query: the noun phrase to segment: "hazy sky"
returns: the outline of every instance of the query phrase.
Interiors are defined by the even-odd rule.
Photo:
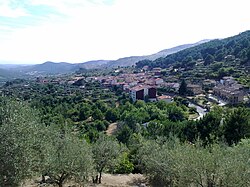
[[[225,38],[250,29],[250,25],[249,0],[0,0],[0,63],[41,63],[49,60],[57,62],[64,61],[75,63],[98,59],[116,59],[122,57],[136,55],[145,55],[154,53],[164,49],[187,43],[193,43],[203,39]]]

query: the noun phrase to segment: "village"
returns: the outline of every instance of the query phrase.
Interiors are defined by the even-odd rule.
[[[129,94],[130,98],[135,102],[137,100],[153,101],[158,101],[163,100],[167,102],[172,102],[175,96],[178,96],[178,92],[180,87],[181,81],[175,80],[173,76],[162,76],[162,68],[154,68],[150,71],[144,71],[142,68],[142,72],[134,73],[123,73],[116,76],[110,76],[88,77],[86,79],[87,82],[93,82],[97,81],[105,87],[110,88],[114,87],[122,89],[125,93]],[[222,106],[226,104],[232,104],[232,105],[241,103],[245,101],[247,94],[247,90],[232,77],[224,77],[218,81],[210,79],[203,80],[198,83],[193,83],[187,80],[187,92],[186,96],[187,98],[204,107],[210,107],[207,105],[209,101],[217,104]],[[158,92],[158,90],[165,90],[162,92]],[[203,99],[203,103],[199,102]]]
[[[133,102],[140,100],[150,101],[153,102],[163,100],[167,102],[172,102],[175,97],[179,95],[179,89],[181,84],[181,80],[179,80],[173,75],[169,75],[167,76],[163,74],[164,71],[160,68],[155,68],[147,71],[148,67],[143,67],[140,72],[132,73],[120,73],[120,69],[118,68],[113,71],[117,73],[117,75],[95,76],[87,76],[75,75],[68,77],[61,77],[51,78],[37,77],[36,82],[45,84],[49,83],[65,85],[79,85],[79,88],[84,90],[85,86],[85,83],[99,82],[104,88],[114,88],[122,90],[125,93],[129,95]],[[244,88],[243,85],[239,84],[233,77],[227,76],[219,80],[207,79],[201,79],[198,81],[186,80],[186,86],[187,92],[185,95],[187,99],[205,108],[210,108],[209,103],[211,102],[222,106],[228,104],[235,105],[248,100],[248,95],[249,89]],[[66,90],[70,95],[72,88]],[[81,81],[80,85],[76,83]]]

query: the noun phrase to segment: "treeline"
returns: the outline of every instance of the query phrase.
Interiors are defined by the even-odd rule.
[[[174,106],[169,106],[161,102],[156,105],[139,102],[134,105],[127,103],[122,107],[125,112],[123,119],[124,123],[117,137],[109,137],[102,133],[98,133],[97,137],[91,142],[78,131],[67,123],[44,125],[39,118],[36,110],[30,108],[26,103],[15,101],[1,97],[0,130],[0,186],[17,186],[26,179],[41,175],[41,182],[49,182],[62,187],[66,181],[71,180],[83,185],[88,182],[101,183],[102,172],[119,173],[141,172],[146,175],[150,181],[158,186],[189,186],[214,187],[218,186],[247,187],[250,183],[250,168],[249,159],[250,143],[248,139],[240,139],[249,137],[249,110],[242,108],[235,109],[227,113],[217,110],[208,115],[202,120],[195,122],[185,120],[176,120],[176,118],[155,121],[142,125],[145,119],[153,117],[154,112],[157,116],[164,110],[154,111],[151,116],[145,111],[156,110],[162,107],[170,112]],[[220,128],[231,135],[232,141],[237,143],[229,146],[218,139],[217,133],[221,133]],[[199,137],[194,137],[191,141],[181,138],[181,134],[192,134],[197,130]],[[132,134],[122,134],[127,140],[122,139],[120,133],[124,131],[123,127],[129,129]],[[184,125],[185,121],[190,125],[189,132]],[[226,128],[223,121],[231,125]],[[181,131],[176,129],[184,127]],[[125,144],[120,143],[125,140]]]
[[[243,64],[250,60],[250,31],[247,31],[235,36],[228,38],[220,40],[218,39],[190,48],[181,51],[170,55],[164,58],[159,58],[154,61],[147,60],[139,61],[136,65],[136,67],[141,68],[146,65],[152,68],[157,67],[166,68],[170,66],[168,65],[173,65],[178,68],[178,67],[182,67],[187,68],[194,67],[195,63],[198,59],[204,60],[204,65],[207,66],[215,61],[219,62],[224,61],[224,58],[228,55],[233,55],[237,58],[239,58],[242,64]]]

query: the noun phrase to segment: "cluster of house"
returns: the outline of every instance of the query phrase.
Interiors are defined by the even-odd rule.
[[[160,77],[160,73],[161,69],[156,67],[153,71],[145,73],[129,73],[121,74],[117,76],[90,77],[86,78],[86,81],[98,81],[103,85],[106,87],[119,87],[125,92],[129,94],[133,101],[140,100],[147,100],[151,101],[164,100],[167,102],[171,102],[173,98],[170,96],[157,96],[157,88],[162,87],[169,87],[174,89],[177,90],[179,89],[179,83],[170,83],[164,82],[164,80]]]
[[[237,81],[235,81],[233,77],[223,77],[225,78],[221,79],[219,83],[213,88],[214,94],[214,95],[227,102],[231,104],[236,104],[242,102],[244,98],[244,93],[242,85],[238,84]]]
[[[133,101],[140,100],[147,100],[151,101],[164,100],[167,102],[171,102],[173,100],[173,96],[165,95],[157,96],[157,88],[162,88],[162,87],[171,89],[175,91],[179,91],[180,84],[175,82],[166,82],[160,77],[160,73],[161,69],[160,68],[156,68],[150,72],[125,74],[121,74],[117,76],[90,77],[86,78],[87,81],[98,81],[106,87],[115,87],[113,86],[120,87],[124,92],[128,92]],[[236,104],[242,102],[244,97],[244,93],[242,85],[238,84],[232,77],[225,77],[218,82],[210,79],[204,80],[199,84],[188,84],[187,88],[192,95],[196,95],[203,94],[205,89],[211,90],[214,95],[223,100],[231,104]]]
[[[202,94],[207,87],[208,90],[212,90],[212,94],[221,100],[225,101],[227,103],[231,104],[235,104],[243,102],[245,93],[243,86],[236,81],[233,77],[223,77],[220,81],[210,80],[210,79],[202,81],[202,85],[194,84],[189,84],[187,85],[187,89],[191,91],[194,95]]]

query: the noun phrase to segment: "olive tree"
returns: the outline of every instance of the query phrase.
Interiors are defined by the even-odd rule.
[[[94,183],[101,183],[102,175],[103,171],[108,167],[113,166],[116,162],[118,157],[122,151],[122,146],[114,139],[103,134],[101,134],[99,138],[97,140],[93,145],[93,150],[95,165],[96,170],[98,173],[93,180]]]
[[[0,186],[16,186],[26,178],[30,177],[35,174],[36,171],[34,169],[37,162],[37,152],[35,146],[38,146],[38,136],[40,133],[41,127],[34,111],[29,108],[26,104],[19,102],[10,100],[5,98],[1,98],[0,115],[0,175]]]
[[[5,98],[0,101],[0,152],[0,186],[9,186],[13,187],[17,186],[26,179],[40,174],[49,176],[52,181],[61,187],[67,179],[73,179],[78,182],[80,182],[88,180],[88,176],[92,176],[93,167],[92,152],[90,147],[86,142],[79,139],[76,134],[72,134],[70,130],[66,129],[56,129],[53,127],[47,127],[41,124],[38,117],[39,115],[25,103],[14,101]]]
[[[195,186],[200,187],[221,187],[226,186],[231,187],[250,186],[250,170],[249,155],[250,145],[249,140],[243,140],[239,145],[231,147],[221,144],[212,144],[206,147],[204,147],[202,142],[196,142],[195,144],[187,143],[181,143],[176,140],[172,141],[167,140],[162,143],[157,140],[155,141],[146,141],[139,152],[145,174],[148,176],[151,181],[156,182],[158,186],[185,187],[191,187]]]
[[[49,177],[52,182],[56,184],[60,187],[62,187],[64,183],[68,180],[73,180],[78,183],[83,183],[87,181],[92,174],[93,170],[93,163],[91,147],[87,143],[85,140],[80,140],[77,135],[72,133],[69,129],[57,130],[52,129],[51,131],[54,131],[53,136],[49,141],[48,145],[44,151],[45,158],[44,160],[44,164],[42,168],[41,173]]]

